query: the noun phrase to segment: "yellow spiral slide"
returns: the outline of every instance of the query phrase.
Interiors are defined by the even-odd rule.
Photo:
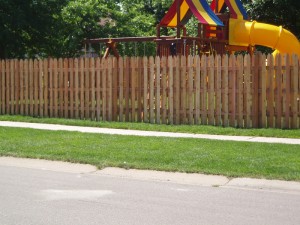
[[[249,46],[260,45],[264,46],[269,47],[275,50],[273,55],[278,53],[283,54],[297,54],[300,58],[300,44],[297,38],[289,31],[285,29],[280,26],[276,26],[268,24],[256,22],[257,21],[248,21],[240,19],[230,19],[229,26],[229,44],[236,46]]]

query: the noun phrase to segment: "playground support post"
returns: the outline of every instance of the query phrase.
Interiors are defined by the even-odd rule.
[[[177,9],[176,7],[177,13],[177,38],[180,38],[180,16],[181,18],[180,11],[180,1],[177,1],[177,7],[176,5]]]

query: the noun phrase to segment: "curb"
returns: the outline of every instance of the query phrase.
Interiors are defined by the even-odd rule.
[[[95,166],[89,165],[64,162],[35,159],[31,159],[7,157],[0,157],[0,166],[26,168],[59,172],[86,174],[92,174],[90,175],[115,177],[125,179],[132,179],[145,181],[166,182],[187,185],[195,185],[211,187],[234,188],[242,189],[276,191],[295,192],[300,195],[300,182],[292,181],[272,180],[248,178],[236,178],[230,179],[224,176],[199,174],[193,173],[165,172],[159,171],[145,170],[129,169],[129,170],[120,168],[108,167],[98,171]]]

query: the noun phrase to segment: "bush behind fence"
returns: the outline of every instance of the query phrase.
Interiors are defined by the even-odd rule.
[[[297,56],[286,56],[274,58],[270,55],[257,54],[252,57],[239,55],[210,56],[154,57],[133,57],[101,59],[97,58],[91,58],[28,60],[1,60],[0,65],[0,114],[25,115],[40,117],[52,117],[86,119],[101,121],[117,121],[140,122],[163,124],[195,124],[252,128],[270,127],[283,128],[299,128],[300,122],[300,70]]]

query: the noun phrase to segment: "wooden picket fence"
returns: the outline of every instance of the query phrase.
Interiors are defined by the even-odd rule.
[[[27,115],[38,117],[51,117],[85,119],[100,121],[118,121],[141,122],[163,124],[194,124],[251,128],[273,127],[280,128],[299,128],[300,122],[300,70],[298,56],[284,56],[275,58],[271,55],[256,54],[252,57],[239,55],[210,56],[154,57],[110,58],[106,59],[94,58],[27,60],[0,60],[0,114]]]

